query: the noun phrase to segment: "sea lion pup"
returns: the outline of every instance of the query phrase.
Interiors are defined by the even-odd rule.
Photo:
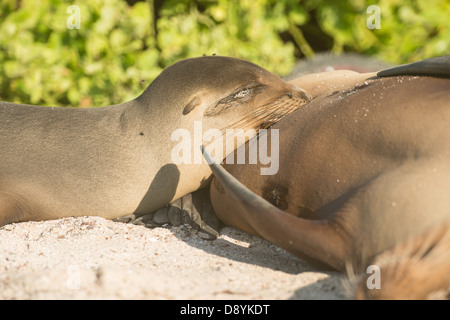
[[[277,76],[256,65],[246,61],[228,57],[210,56],[183,60],[165,69],[137,99],[117,105],[86,109],[76,108],[57,108],[0,102],[0,226],[11,222],[51,219],[70,216],[93,215],[112,219],[132,213],[143,214],[151,212],[188,193],[198,189],[211,174],[208,164],[175,164],[172,158],[172,150],[178,142],[172,140],[172,135],[178,128],[192,131],[195,121],[201,121],[202,129],[250,128],[257,129],[272,123],[308,101],[308,94],[303,90],[282,80]]]
[[[311,262],[343,271],[350,269],[366,273],[366,268],[373,258],[389,250],[398,253],[396,246],[419,247],[429,248],[421,251],[411,250],[412,254],[405,254],[411,262],[418,259],[429,266],[441,261],[439,272],[432,274],[421,273],[418,264],[411,264],[411,272],[393,282],[413,281],[415,274],[420,273],[423,280],[430,276],[427,293],[450,286],[450,277],[439,277],[448,270],[450,258],[448,249],[448,228],[450,220],[450,128],[450,80],[431,76],[449,77],[450,73],[436,74],[432,70],[449,68],[450,58],[424,60],[421,76],[401,76],[391,73],[389,78],[380,78],[373,74],[346,73],[347,77],[357,79],[340,87],[338,82],[327,82],[333,75],[308,75],[293,82],[312,93],[313,100],[272,127],[279,130],[279,172],[273,176],[259,175],[261,165],[211,165],[215,176],[210,187],[212,204],[215,212],[224,223],[262,237]],[[384,272],[381,265],[381,279],[389,284],[392,272]],[[244,146],[246,153],[257,140],[252,140]],[[434,252],[445,253],[445,259],[429,261],[440,256]],[[318,91],[317,86],[323,79],[325,85]],[[431,64],[434,68],[427,73],[425,67]],[[396,70],[409,70],[408,64]],[[435,231],[442,225],[445,230]],[[421,63],[416,63],[413,68],[420,67]],[[317,81],[309,86],[317,76]],[[418,281],[416,289],[422,284]]]

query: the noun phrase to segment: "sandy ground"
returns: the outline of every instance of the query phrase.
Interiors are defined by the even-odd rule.
[[[0,299],[7,299],[231,299],[346,299],[345,278],[337,272],[323,272],[318,270],[267,241],[228,227],[222,229],[221,236],[213,241],[203,240],[186,227],[150,229],[140,226],[110,221],[99,217],[78,217],[39,222],[29,222],[6,225],[0,228]]]

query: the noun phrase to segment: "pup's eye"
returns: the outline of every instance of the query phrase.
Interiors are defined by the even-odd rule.
[[[243,89],[236,93],[233,97],[233,98],[238,99],[243,98],[251,93],[252,89],[250,88],[245,88],[247,89]]]

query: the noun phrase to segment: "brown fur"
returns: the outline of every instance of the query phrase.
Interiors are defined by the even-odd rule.
[[[450,292],[450,251],[450,220],[442,225],[431,228],[420,235],[402,243],[378,256],[369,264],[373,265],[378,265],[382,269],[380,280],[380,289],[369,289],[366,285],[367,277],[361,282],[356,293],[356,298],[361,299],[420,299],[447,298],[446,293]]]
[[[397,265],[381,266],[382,290],[384,297],[409,298],[424,297],[431,291],[450,285],[449,271],[448,240],[448,229],[450,218],[450,132],[449,128],[450,118],[450,80],[423,76],[396,76],[389,78],[376,78],[373,74],[339,73],[311,75],[295,80],[296,84],[311,92],[314,100],[274,125],[271,129],[279,129],[280,170],[275,176],[259,176],[260,165],[224,165],[231,175],[216,164],[211,165],[216,178],[221,183],[211,183],[211,197],[215,211],[225,223],[262,237],[309,261],[344,271],[349,266],[361,273],[375,257],[390,250],[395,255],[408,257]],[[338,75],[344,75],[347,80],[341,87]],[[388,288],[402,284],[395,291]],[[248,151],[253,139],[244,148]]]

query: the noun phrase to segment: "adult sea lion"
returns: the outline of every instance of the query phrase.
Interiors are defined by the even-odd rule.
[[[364,281],[360,287],[358,296],[384,298],[424,298],[431,292],[450,287],[450,129],[450,78],[450,73],[435,70],[449,70],[450,57],[426,60],[389,71],[374,74],[361,74],[350,72],[340,72],[305,76],[293,81],[313,94],[313,100],[272,127],[279,130],[279,170],[276,175],[266,176],[259,175],[260,165],[224,165],[225,169],[217,164],[211,165],[215,177],[210,186],[212,204],[219,218],[227,224],[264,238],[307,260],[342,271],[349,270],[365,271],[369,263],[381,266],[381,289],[368,289]],[[243,147],[247,151],[257,140],[252,140]],[[401,76],[404,72],[421,76]],[[345,80],[341,86],[339,78]]]
[[[302,105],[308,100],[308,94],[303,90],[282,80],[277,76],[250,62],[229,57],[209,56],[180,61],[165,69],[137,99],[117,105],[86,109],[49,107],[0,102],[0,226],[12,222],[51,219],[70,216],[94,215],[112,219],[132,213],[141,214],[151,212],[180,197],[199,188],[211,174],[208,164],[174,164],[170,152],[176,143],[171,140],[171,134],[177,129],[191,130],[195,121],[201,121],[204,132],[212,127],[221,130],[234,127],[255,129],[266,126]]]

